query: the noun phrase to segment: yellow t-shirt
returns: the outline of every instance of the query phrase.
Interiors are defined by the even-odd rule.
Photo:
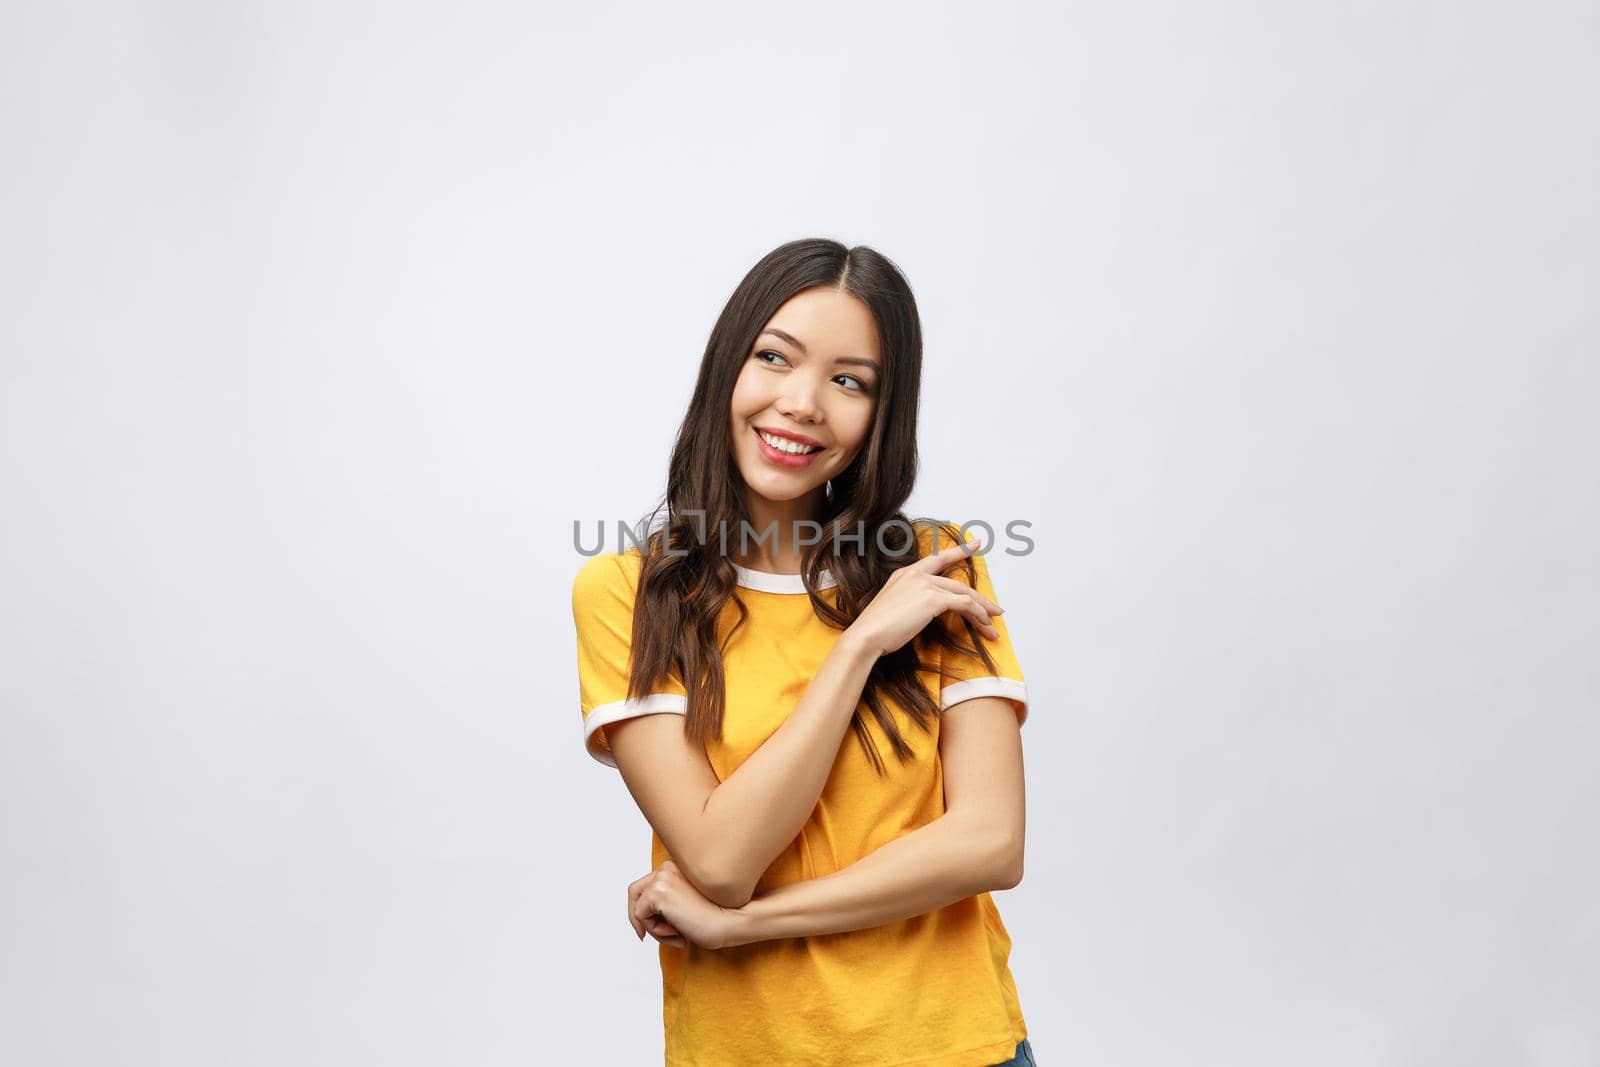
[[[716,950],[658,945],[664,997],[665,1063],[670,1067],[748,1067],[752,1065],[858,1067],[986,1067],[1009,1059],[1027,1031],[1009,966],[1011,939],[988,892],[927,913],[863,930],[765,941]],[[918,758],[903,765],[864,704],[860,708],[887,774],[878,778],[852,729],[847,731],[816,807],[794,841],[776,858],[756,885],[756,893],[841,870],[884,844],[936,819],[945,810],[937,718],[925,734],[894,701],[887,701],[901,734]],[[725,653],[726,699],[721,740],[707,740],[706,753],[720,781],[725,779],[783,723],[841,632],[815,617],[799,576],[738,569],[738,595],[750,613]],[[592,757],[615,768],[603,730],[608,723],[651,712],[686,713],[685,691],[676,677],[641,699],[625,701],[634,597],[642,562],[637,547],[596,556],[583,564],[572,587],[585,746]],[[960,679],[944,681],[931,669],[920,676],[942,708],[975,696],[996,695],[1012,701],[1021,723],[1027,712],[1026,689],[1003,615],[992,619],[1001,639],[982,639],[1000,671],[994,675],[975,657],[939,652]],[[978,591],[995,600],[984,556],[974,556]],[[738,614],[731,600],[719,621],[719,639],[725,639]],[[671,856],[652,832],[652,870]],[[930,551],[931,528],[918,523],[922,555]],[[829,576],[821,595],[836,596]]]

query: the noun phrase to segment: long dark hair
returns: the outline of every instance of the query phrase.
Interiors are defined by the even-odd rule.
[[[900,511],[912,491],[918,467],[917,427],[922,351],[920,321],[911,288],[895,264],[874,249],[825,239],[799,239],[765,254],[734,289],[712,329],[692,396],[672,449],[662,521],[659,505],[648,519],[633,621],[629,698],[653,692],[670,675],[680,679],[687,695],[686,736],[703,743],[708,736],[720,737],[724,705],[723,648],[717,645],[718,619],[730,597],[740,616],[729,638],[749,616],[737,593],[733,562],[715,548],[718,530],[740,531],[749,519],[740,475],[730,452],[730,406],[735,384],[760,332],[785,301],[805,290],[823,285],[854,296],[870,308],[879,336],[883,367],[871,432],[851,464],[831,481],[820,520],[822,540],[804,550],[801,575],[816,615],[840,631],[856,619],[894,571],[920,558],[916,537],[897,555],[880,544],[879,529],[892,524],[881,540],[891,549],[907,541],[912,522]],[[969,643],[961,644],[940,617],[899,650],[876,660],[861,698],[903,763],[914,755],[894,722],[886,701],[896,701],[924,732],[940,706],[918,679],[918,671],[938,669],[936,647],[978,656],[991,671],[995,666],[970,620],[960,616]],[[875,771],[884,769],[858,706],[851,725]],[[837,582],[836,606],[819,595],[817,584],[822,570],[831,570]],[[835,551],[837,536],[865,532],[847,551]],[[957,528],[943,524],[938,537],[943,544],[959,543]],[[977,581],[969,558],[960,564],[969,586]]]

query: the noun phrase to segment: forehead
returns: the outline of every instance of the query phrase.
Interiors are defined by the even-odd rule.
[[[880,355],[878,331],[870,310],[865,303],[850,294],[827,288],[813,288],[797,294],[782,305],[766,325],[791,335],[810,353],[818,351],[827,356],[852,355],[876,358]]]

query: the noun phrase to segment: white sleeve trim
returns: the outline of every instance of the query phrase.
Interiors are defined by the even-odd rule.
[[[602,745],[597,732],[604,725],[643,715],[659,713],[687,714],[686,696],[680,694],[658,693],[640,699],[619,701],[597,706],[583,719],[585,748],[597,761],[614,768],[618,766],[607,748]]]
[[[1028,699],[1025,685],[1021,680],[996,676],[987,676],[958,681],[943,687],[941,691],[941,711],[962,701],[983,696],[997,696],[1016,702],[1019,725],[1026,720],[1028,709]]]

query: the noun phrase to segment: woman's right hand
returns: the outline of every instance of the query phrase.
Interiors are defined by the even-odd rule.
[[[947,611],[956,611],[971,618],[978,630],[992,639],[999,638],[999,633],[990,622],[991,616],[1002,614],[1004,609],[965,583],[942,575],[943,571],[962,559],[978,546],[974,540],[963,544],[957,544],[896,570],[845,633],[875,650],[879,656],[896,651],[918,634],[937,616]]]

